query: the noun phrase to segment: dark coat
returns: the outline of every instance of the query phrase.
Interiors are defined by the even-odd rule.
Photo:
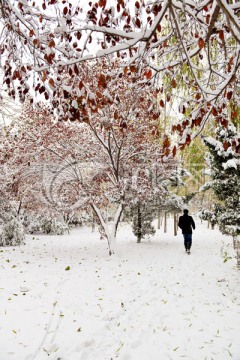
[[[182,233],[185,234],[192,234],[192,229],[195,229],[195,223],[192,217],[188,215],[184,214],[182,217],[181,215],[179,219],[178,226],[182,229]]]

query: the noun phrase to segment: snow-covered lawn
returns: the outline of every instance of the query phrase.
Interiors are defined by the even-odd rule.
[[[86,228],[74,229],[70,235],[60,236],[28,236],[25,247],[0,248],[0,360],[116,360],[175,360],[184,359],[201,360],[209,359],[219,360],[240,360],[240,273],[236,268],[236,261],[233,257],[225,262],[223,258],[235,256],[230,237],[223,236],[216,230],[208,230],[205,224],[198,224],[193,237],[192,255],[185,254],[181,232],[176,238],[170,225],[167,234],[163,234],[161,229],[152,239],[138,245],[128,226],[121,224],[118,236],[118,253],[109,258],[106,241],[99,241],[98,233]]]

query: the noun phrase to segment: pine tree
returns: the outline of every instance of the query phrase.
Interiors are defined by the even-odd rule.
[[[143,238],[148,235],[154,235],[156,231],[153,226],[152,222],[156,216],[156,209],[154,209],[151,203],[151,202],[144,203],[143,201],[138,201],[137,204],[136,204],[131,207],[132,223],[132,227],[134,235],[137,237],[137,242],[140,243]]]
[[[213,190],[219,202],[217,207],[216,216],[220,231],[225,234],[229,234],[236,238],[240,233],[240,135],[233,124],[229,123],[227,127],[219,125],[216,130],[216,139],[209,137],[203,138],[203,142],[209,149],[210,154],[209,158],[210,162],[212,180],[209,185]]]

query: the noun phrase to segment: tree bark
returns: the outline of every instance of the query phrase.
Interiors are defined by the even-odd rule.
[[[157,228],[160,229],[161,225],[161,212],[158,211],[158,217]]]
[[[106,236],[108,244],[109,252],[110,256],[115,253],[116,249],[116,237],[117,229],[119,224],[123,209],[123,207],[122,203],[120,204],[119,205],[114,217],[114,220],[112,226],[109,226],[107,219],[106,222],[103,217],[100,209],[93,203],[92,202],[91,206],[94,212],[98,218],[102,227],[105,236]]]
[[[140,203],[138,203],[137,208],[137,243],[140,243],[142,238],[142,221],[141,210]]]
[[[177,218],[177,214],[175,211],[174,213],[174,236],[177,236],[178,223],[177,225],[178,221],[176,220],[178,220]]]
[[[164,215],[164,233],[168,232],[167,231],[167,213],[165,210]]]
[[[95,228],[95,214],[93,211],[92,222],[92,232],[94,232]]]

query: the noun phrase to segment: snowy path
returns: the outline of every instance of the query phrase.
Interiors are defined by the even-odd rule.
[[[205,360],[240,360],[240,271],[236,270],[235,258],[224,263],[224,251],[229,256],[235,256],[230,238],[222,236],[217,230],[208,230],[205,225],[199,224],[193,238],[193,247],[191,256],[184,253],[182,237],[180,233],[174,238],[170,233],[164,234],[159,230],[152,240],[137,244],[128,227],[122,225],[118,237],[118,254],[112,257],[108,256],[105,242],[98,240],[98,235],[87,229],[74,230],[70,236],[35,236],[34,241],[30,235],[26,245],[19,248],[2,248],[0,254],[0,360],[164,360],[172,359]]]

